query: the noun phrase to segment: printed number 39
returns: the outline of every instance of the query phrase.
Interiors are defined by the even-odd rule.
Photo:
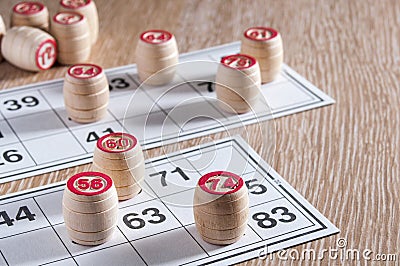
[[[22,108],[23,106],[23,105],[27,107],[33,107],[38,105],[39,104],[39,100],[36,98],[32,96],[25,96],[27,97],[23,97],[20,102],[16,100],[8,100],[3,103],[4,105],[8,105],[8,106],[7,110],[12,111],[16,111]]]

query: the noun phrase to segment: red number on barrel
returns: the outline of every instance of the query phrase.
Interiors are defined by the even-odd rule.
[[[90,188],[90,189],[95,190],[101,189],[103,187],[103,183],[101,179],[99,178],[95,179],[93,179],[90,181],[87,179],[78,179],[77,181],[77,185],[80,190],[86,190]]]
[[[75,75],[79,76],[85,74],[83,75],[87,75],[92,76],[96,74],[97,72],[94,67],[91,67],[84,71],[83,67],[75,67],[74,69],[73,67],[72,73]]]
[[[224,184],[221,186],[224,188],[228,188],[233,189],[238,185],[234,180],[233,178],[229,177],[229,178],[225,180]],[[211,182],[212,183],[211,188],[211,190],[216,191],[217,191],[217,187],[219,182],[220,182],[220,179],[216,178],[217,179],[211,179],[207,181],[207,183]]]
[[[39,6],[34,3],[23,3],[18,6],[18,11],[19,9],[20,13],[33,13],[39,11]]]

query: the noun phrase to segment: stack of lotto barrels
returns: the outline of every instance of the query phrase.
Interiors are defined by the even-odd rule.
[[[64,220],[68,235],[76,243],[84,245],[98,245],[104,243],[112,238],[118,219],[118,200],[116,191],[112,179],[103,173],[91,172],[84,172],[73,176],[67,181],[67,185],[64,191],[62,203]]]
[[[250,111],[259,99],[261,82],[260,71],[259,66],[255,58],[244,54],[237,54],[231,55],[222,58],[217,71],[216,78],[216,92],[220,108],[231,113],[244,113]]]
[[[167,31],[161,30],[152,30],[141,33],[136,49],[136,61],[140,80],[150,85],[160,85],[169,83],[174,77],[176,70],[175,66],[178,62],[179,53],[174,35]]]
[[[48,10],[46,6],[39,2],[21,2],[16,4],[13,8],[11,18],[11,27],[18,26],[29,26],[39,28],[43,30],[48,31],[49,27],[49,14]]]
[[[242,178],[233,173],[221,171],[217,171],[206,174],[200,178],[196,187],[193,201],[194,205],[194,215],[196,227],[203,240],[209,243],[219,245],[226,245],[231,244],[239,240],[243,235],[247,226],[249,207],[248,191]]]
[[[6,33],[6,28],[2,17],[0,14],[0,45],[4,34]],[[4,61],[3,60],[3,59],[1,51],[1,44],[0,47],[0,62]]]
[[[20,68],[31,71],[37,71],[49,69],[55,62],[57,57],[57,47],[55,39],[47,33],[39,29],[27,26],[23,26],[19,27],[14,27],[7,31],[1,42],[1,50],[5,59],[12,64]]]
[[[253,27],[246,30],[242,38],[241,53],[247,54],[252,56],[256,58],[260,66],[261,72],[262,83],[270,82],[274,80],[280,72],[283,60],[283,49],[281,35],[275,29],[263,27]]]
[[[107,79],[102,68],[93,64],[78,64],[72,66],[69,68],[65,77],[63,91],[66,111],[71,119],[79,123],[89,123],[97,121],[104,117],[106,115],[109,101],[109,88]]]
[[[58,61],[62,64],[69,65],[87,61],[91,52],[91,43],[89,27],[86,17],[80,14],[71,12],[60,12],[53,17],[51,28],[51,32],[57,40],[58,46]]]
[[[91,44],[93,44],[97,41],[99,32],[99,22],[97,9],[95,4],[93,0],[74,1],[68,0],[61,0],[60,3],[59,11],[76,12],[82,15],[87,18],[88,23],[90,31],[90,34]]]
[[[140,145],[135,137],[126,133],[111,133],[100,138],[97,142],[96,148],[94,153],[92,170],[104,173],[108,175],[113,179],[118,195],[118,200],[126,200],[132,198],[140,192],[141,190],[140,182],[144,179],[145,170],[143,153]]]

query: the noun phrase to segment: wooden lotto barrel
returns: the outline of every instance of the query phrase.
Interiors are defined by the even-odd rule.
[[[260,66],[262,82],[263,83],[271,82],[277,77],[280,72],[282,66],[283,60],[283,48],[281,36],[277,30],[271,28],[263,27],[253,27],[246,30],[243,35],[242,40],[241,49],[241,53],[247,54],[252,56],[256,58]]]
[[[178,62],[179,54],[176,40],[173,34],[164,30],[149,30],[141,34],[136,49],[136,60],[139,78],[143,82],[150,85],[160,85],[169,83],[173,80],[176,70],[175,66]],[[157,73],[154,77],[153,75]]]
[[[86,62],[90,56],[91,50],[91,45],[90,32],[86,17],[78,13],[70,12],[59,12],[52,18],[51,31],[52,35],[56,38],[58,46],[58,62],[68,65]]]
[[[46,6],[39,2],[29,1],[23,1],[15,4],[12,10],[11,17],[11,27],[18,26],[29,26],[42,29],[43,30],[48,31],[49,27],[49,14],[48,10]]]
[[[4,22],[4,21],[1,15],[0,16],[0,45],[2,40],[2,39],[4,35],[6,32],[6,28]],[[4,61],[3,60],[3,58],[1,50],[1,44],[0,47],[0,62]]]
[[[92,64],[76,64],[69,68],[65,77],[63,89],[64,101],[66,110],[70,118],[75,121],[81,123],[88,123],[97,121],[101,119],[106,115],[109,101],[109,88],[107,79],[102,68],[99,66]]]
[[[253,106],[257,103],[260,93],[261,79],[259,66],[255,58],[244,54],[236,54],[223,57],[220,64],[219,64],[216,76],[216,92],[220,108],[230,113],[244,113],[250,111]]]
[[[141,190],[140,182],[144,179],[145,172],[144,157],[140,144],[134,136],[126,133],[111,133],[101,137],[98,141],[94,153],[92,170],[104,173],[108,175],[112,178],[116,188],[119,200],[126,200],[132,198],[140,192]]]
[[[235,174],[224,171],[217,171],[206,174],[200,178],[195,189],[193,204],[193,208],[196,227],[203,240],[212,244],[221,245],[226,245],[231,244],[239,240],[243,235],[246,229],[249,212],[249,204],[248,191],[242,178]]]
[[[103,173],[95,172],[82,172],[69,178],[64,191],[62,203],[64,220],[68,235],[75,242],[84,245],[99,245],[111,239],[117,223],[118,217],[118,199],[115,187],[111,178]]]
[[[94,0],[82,0],[78,1],[74,0],[61,0],[60,2],[59,11],[76,12],[82,15],[87,18],[87,20],[89,27],[91,44],[93,44],[97,41],[99,33],[99,21],[97,9]]]
[[[55,39],[47,33],[37,28],[25,26],[15,27],[8,30],[4,36],[1,43],[1,50],[4,58],[10,63],[22,69],[37,72],[37,71],[46,70],[52,67],[56,60],[57,56],[57,47]]]

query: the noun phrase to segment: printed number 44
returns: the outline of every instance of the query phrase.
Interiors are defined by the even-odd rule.
[[[10,218],[10,217],[6,211],[0,211],[0,218],[2,218],[2,221],[0,221],[0,225],[7,224],[7,226],[13,226],[15,221],[19,221],[22,220],[27,219],[30,221],[36,220],[35,219],[36,214],[31,213],[27,206],[21,206],[18,211],[16,216],[15,219]]]

